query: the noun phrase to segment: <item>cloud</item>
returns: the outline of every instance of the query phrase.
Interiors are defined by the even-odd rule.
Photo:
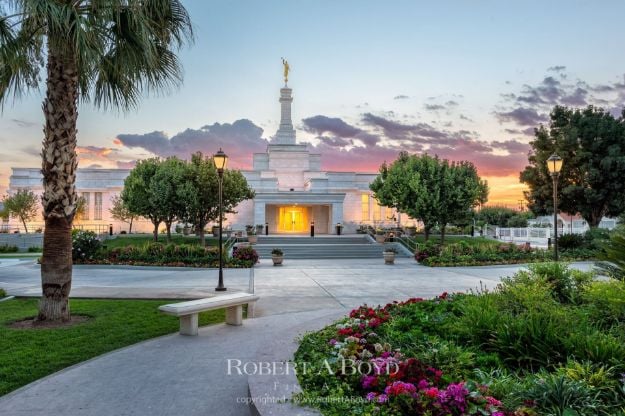
[[[424,108],[429,111],[435,111],[444,110],[446,107],[444,105],[436,104],[426,104],[428,103],[424,104]]]
[[[554,72],[563,72],[566,70],[566,66],[561,65],[557,65],[548,68],[547,71]]]
[[[250,165],[252,153],[264,151],[269,141],[262,137],[263,129],[246,119],[241,119],[231,123],[215,123],[211,125],[206,125],[198,129],[187,129],[170,137],[162,131],[155,131],[143,134],[118,134],[114,143],[131,148],[139,148],[144,149],[155,155],[163,157],[174,155],[187,160],[197,150],[209,155],[214,153],[221,147],[228,155],[232,167],[245,167]]]
[[[351,125],[339,118],[333,117],[329,117],[322,115],[318,115],[302,119],[304,130],[317,135],[320,139],[328,144],[336,146],[346,146],[354,142],[337,139],[354,139],[359,140],[364,146],[373,146],[380,140],[379,136],[370,133]],[[324,137],[325,133],[329,133],[332,137]]]
[[[18,126],[22,128],[28,128],[40,125],[40,123],[31,122],[26,120],[16,119],[15,118],[10,120]]]
[[[625,104],[625,86],[620,81],[593,85],[579,79],[572,79],[566,72],[566,67],[560,65],[548,68],[547,72],[557,72],[560,79],[550,75],[545,76],[537,85],[524,84],[519,92],[508,92],[500,95],[505,103],[495,114],[500,122],[510,122],[522,126],[529,126],[536,127],[538,123],[548,121],[547,115],[555,105],[561,105],[579,108],[594,105],[604,108],[613,114],[618,115]]]
[[[548,119],[547,115],[543,114],[539,114],[535,109],[531,108],[524,108],[520,107],[513,110],[506,112],[496,112],[495,114],[498,119],[502,122],[513,122],[521,126],[537,126],[538,124],[546,122]]]
[[[398,100],[409,99],[410,97],[406,95],[400,94],[401,95],[396,95],[394,98],[394,100]]]

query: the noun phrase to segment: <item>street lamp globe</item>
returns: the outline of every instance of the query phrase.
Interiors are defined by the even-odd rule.
[[[547,160],[547,165],[548,169],[552,176],[553,175],[558,175],[560,172],[562,165],[563,161],[561,157],[554,153]]]
[[[222,151],[221,147],[217,153],[213,155],[213,159],[214,165],[218,172],[222,173],[226,167],[228,159],[228,156]]]

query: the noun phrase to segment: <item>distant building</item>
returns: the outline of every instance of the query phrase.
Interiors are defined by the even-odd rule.
[[[311,153],[306,144],[297,144],[291,117],[292,89],[285,85],[280,91],[281,119],[279,129],[265,153],[253,154],[253,169],[241,171],[256,194],[255,199],[240,203],[236,208],[237,214],[228,215],[227,225],[234,229],[244,229],[246,225],[268,224],[270,233],[307,233],[313,220],[317,234],[332,234],[336,232],[336,224],[342,224],[344,233],[353,233],[360,224],[389,225],[398,223],[401,219],[393,209],[380,206],[372,196],[369,185],[376,177],[376,173],[339,172],[321,171],[321,154]],[[77,191],[86,201],[86,212],[76,223],[87,228],[105,231],[111,223],[115,232],[128,229],[128,225],[112,219],[109,212],[112,196],[119,195],[130,169],[78,169],[76,184]],[[13,168],[9,186],[9,193],[21,189],[29,189],[38,194],[42,193],[42,178],[39,168]],[[152,226],[148,221],[138,221],[133,226],[133,231],[149,232]],[[13,220],[12,227],[21,227]]]

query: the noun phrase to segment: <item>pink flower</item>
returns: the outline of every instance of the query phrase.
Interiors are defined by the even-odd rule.
[[[416,386],[411,383],[407,383],[400,381],[395,381],[390,385],[385,388],[385,393],[390,396],[398,396],[402,394],[406,394],[410,395],[416,392]]]
[[[428,388],[429,384],[427,380],[423,379],[418,382],[417,386],[419,390],[424,390]]]
[[[337,340],[335,339],[331,339],[329,342],[329,344],[333,346],[337,344]]]
[[[366,399],[369,401],[372,401],[376,399],[377,395],[377,393],[375,392],[371,392],[366,395]]]
[[[490,406],[500,406],[502,405],[501,401],[498,400],[490,396],[485,397],[485,398],[487,402]]]
[[[382,394],[377,397],[378,404],[379,403],[384,403],[388,402],[388,395],[384,394]]]
[[[378,382],[378,381],[377,377],[368,375],[365,375],[362,380],[362,387],[365,389],[370,389],[373,387],[377,386]]]
[[[425,395],[429,398],[434,399],[438,396],[439,392],[438,388],[434,387],[433,387],[426,390],[425,391]]]

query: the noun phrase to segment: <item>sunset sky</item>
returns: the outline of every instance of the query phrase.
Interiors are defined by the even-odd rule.
[[[293,89],[293,118],[299,142],[309,142],[313,150],[322,153],[324,170],[376,171],[383,160],[392,161],[400,150],[426,152],[450,159],[473,161],[491,186],[490,203],[503,203],[516,206],[523,193],[517,174],[525,165],[533,128],[546,121],[549,111],[556,103],[577,107],[594,104],[619,114],[625,103],[625,55],[623,51],[625,2],[619,1],[431,1],[219,1],[189,0],[185,2],[195,26],[196,43],[179,53],[185,69],[184,86],[164,96],[146,97],[138,110],[126,114],[95,110],[88,104],[81,104],[78,135],[80,166],[131,167],[135,160],[155,155],[188,157],[194,150],[213,154],[220,146],[231,158],[231,167],[250,168],[253,152],[263,152],[279,125],[279,88],[283,85],[281,57],[287,57],[292,68],[289,84]],[[42,135],[41,92],[5,104],[0,121],[0,193],[6,190],[11,167],[38,166]]]

